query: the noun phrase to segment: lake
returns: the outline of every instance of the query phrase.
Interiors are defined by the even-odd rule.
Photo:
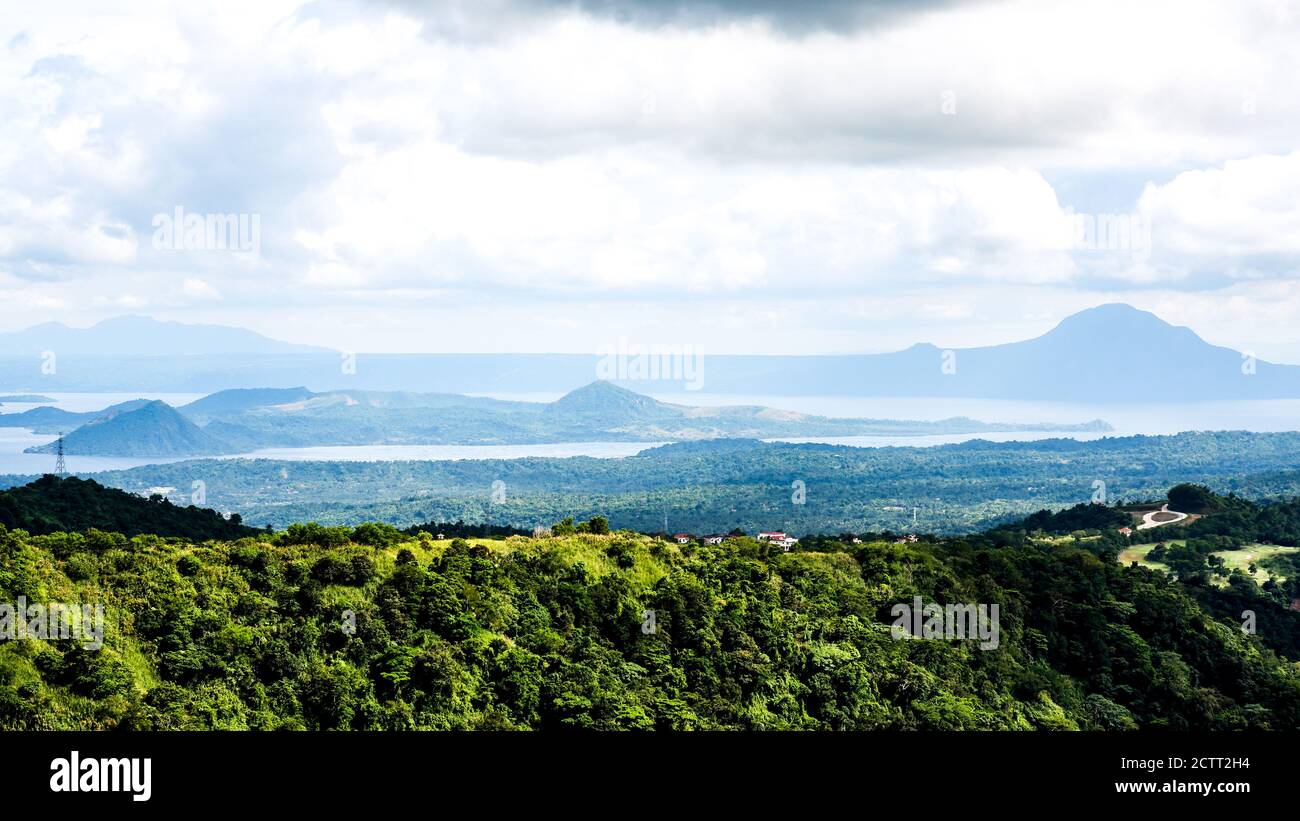
[[[936,398],[894,398],[743,395],[676,393],[654,396],[661,401],[705,406],[726,405],[762,405],[822,416],[933,421],[962,416],[986,422],[1071,424],[1103,419],[1116,429],[1109,436],[1163,435],[1192,430],[1246,430],[1258,432],[1300,431],[1300,399],[1126,404],[1085,404],[1062,402]],[[1033,434],[1011,434],[1012,439],[1044,438]],[[995,439],[995,435],[987,434],[964,437],[960,440],[975,438]],[[1073,438],[1096,438],[1095,434],[1073,434]]]
[[[175,407],[199,399],[205,394],[172,393],[41,393],[56,401],[52,403],[4,403],[0,410],[4,414],[20,413],[33,408],[48,405],[72,412],[83,412],[96,410],[134,399],[160,399]],[[35,434],[23,428],[0,427],[0,474],[35,475],[53,471],[55,463],[54,455],[22,453],[25,448],[47,444],[56,438],[51,434]],[[84,473],[122,469],[182,460],[178,459],[75,456],[67,457],[71,473]]]
[[[513,459],[535,457],[560,458],[578,456],[601,458],[617,458],[635,455],[639,452],[666,443],[620,442],[575,442],[564,443],[501,445],[396,445],[328,446],[260,449],[251,453],[219,458],[243,458],[300,461],[452,461],[474,459]]]
[[[761,405],[823,416],[932,421],[961,415],[986,422],[1073,424],[1101,418],[1117,429],[1110,434],[1084,433],[1067,434],[1074,439],[1091,440],[1107,436],[1170,434],[1188,430],[1246,430],[1266,432],[1300,430],[1300,400],[1264,400],[1185,403],[1108,404],[968,399],[833,397],[676,393],[654,395],[659,401],[698,405]],[[587,456],[597,458],[621,458],[662,443],[596,442],[552,444],[497,445],[390,445],[275,448],[219,458],[257,458],[293,461],[405,461]],[[795,437],[773,441],[826,443],[860,447],[935,446],[979,438],[991,441],[1034,441],[1063,435],[1049,432],[1000,433],[903,436]],[[48,443],[54,437],[34,434],[24,429],[0,427],[0,474],[36,475],[53,470],[54,456],[22,453],[25,448]],[[201,398],[202,394],[71,393],[47,395],[58,401],[53,406],[76,412],[98,409],[135,398],[160,399],[176,407]],[[82,474],[179,461],[185,458],[141,458],[68,456],[69,472]],[[563,394],[531,394],[497,393],[494,398],[541,402],[552,401]],[[36,405],[7,403],[0,411],[16,413]]]

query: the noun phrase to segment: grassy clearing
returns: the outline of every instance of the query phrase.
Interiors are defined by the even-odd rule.
[[[157,686],[161,683],[161,679],[150,661],[148,656],[140,647],[138,642],[134,637],[123,635],[118,638],[119,652],[121,657],[131,671],[136,686],[142,690],[147,690]]]
[[[1239,550],[1217,552],[1212,555],[1222,557],[1228,570],[1240,569],[1243,573],[1261,583],[1272,577],[1285,582],[1286,577],[1260,566],[1260,562],[1275,556],[1296,553],[1300,548],[1263,544],[1251,544]],[[1250,571],[1250,564],[1256,564],[1256,572],[1252,575]]]
[[[1163,563],[1149,560],[1147,556],[1155,546],[1154,544],[1131,546],[1120,553],[1118,559],[1122,565],[1127,566],[1135,562],[1141,566],[1163,572],[1169,572],[1169,568]],[[1177,544],[1177,542],[1166,542],[1170,545]]]
[[[1299,552],[1300,548],[1266,544],[1252,544],[1237,550],[1216,552],[1212,555],[1223,558],[1227,574],[1238,569],[1258,583],[1263,583],[1271,577],[1281,582],[1286,580],[1285,576],[1262,566],[1261,562],[1273,557]],[[1147,558],[1155,544],[1130,546],[1119,554],[1118,561],[1125,566],[1135,562],[1139,565],[1164,572],[1169,572],[1169,568],[1164,564]],[[1227,587],[1227,578],[1212,577],[1212,583],[1221,587]],[[1170,547],[1178,547],[1184,544],[1184,540],[1168,540],[1163,543]],[[1252,564],[1256,564],[1256,572],[1252,575],[1249,568]]]
[[[1057,546],[1072,545],[1078,543],[1084,543],[1097,541],[1101,539],[1101,535],[1086,535],[1078,536],[1074,534],[1067,534],[1063,535],[1047,535],[1037,536],[1033,538],[1034,543],[1042,545]]]

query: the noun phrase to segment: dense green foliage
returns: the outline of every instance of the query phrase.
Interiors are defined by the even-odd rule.
[[[1175,486],[1168,491],[1168,501],[1171,508],[1180,512],[1201,514],[1214,512],[1219,509],[1218,498],[1209,488],[1203,485],[1188,483],[1184,483]]]
[[[161,497],[143,498],[115,488],[107,488],[93,481],[47,475],[27,485],[0,491],[0,525],[12,529],[21,529],[34,534],[84,530],[94,528],[129,535],[150,534],[182,537],[196,540],[237,538],[256,531],[243,525],[238,514],[226,519],[216,511],[193,506],[179,507]]]
[[[1189,524],[1185,529],[1188,534],[1196,536],[1227,536],[1242,544],[1254,542],[1293,546],[1300,546],[1300,498],[1260,504],[1234,496],[1216,496],[1212,503],[1216,512]]]
[[[406,528],[403,532],[408,535],[415,536],[422,532],[434,535],[440,535],[453,538],[498,537],[502,538],[514,535],[528,535],[530,531],[504,525],[497,525],[486,523],[479,523],[467,524],[462,519],[455,522],[428,522]]]
[[[1071,534],[1096,554],[1108,557],[1118,555],[1124,548],[1141,543],[1154,543],[1144,558],[1165,568],[1211,616],[1232,622],[1249,610],[1258,620],[1257,636],[1270,648],[1290,659],[1300,659],[1300,620],[1289,607],[1300,598],[1300,552],[1292,549],[1300,545],[1300,499],[1271,500],[1260,504],[1232,495],[1222,496],[1198,485],[1181,485],[1171,489],[1168,496],[1184,505],[1190,498],[1205,515],[1195,520],[1121,535],[1108,522],[1097,529],[1078,529]],[[1051,519],[1040,513],[981,536],[997,544],[1032,543],[1034,534],[1064,531],[1038,527]],[[1108,509],[1113,515],[1128,516],[1118,509],[1087,506],[1086,515],[1101,520]],[[1082,507],[1060,513],[1071,523],[1078,523],[1074,512],[1086,510]],[[1226,557],[1245,556],[1247,560],[1230,563]]]
[[[403,536],[381,526],[351,528],[302,525],[283,533],[201,544],[176,539],[0,532],[0,600],[102,602],[110,622],[104,650],[89,653],[65,642],[0,642],[0,728],[266,729],[555,728],[971,729],[1300,728],[1300,671],[1259,637],[1244,635],[1234,617],[1211,617],[1176,581],[1156,571],[1118,565],[1106,542],[1039,544],[1020,531],[933,543],[819,541],[816,551],[781,551],[742,537],[714,546],[672,544],[625,532],[467,542]],[[890,608],[915,596],[942,603],[975,602],[1000,605],[1001,641],[996,649],[980,650],[977,642],[892,637]],[[1300,616],[1273,604],[1269,622],[1293,629]]]
[[[1131,522],[1131,517],[1126,513],[1116,508],[1096,503],[1082,503],[1066,510],[1057,511],[1041,510],[1025,518],[1021,524],[1024,529],[1031,531],[1041,531],[1049,533],[1067,533],[1079,530],[1104,529],[1114,529],[1127,525]]]

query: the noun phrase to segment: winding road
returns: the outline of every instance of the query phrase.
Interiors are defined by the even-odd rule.
[[[1142,530],[1175,523],[1188,518],[1188,514],[1168,510],[1168,504],[1164,504],[1159,511],[1152,511],[1144,514],[1142,523],[1138,525],[1137,529]],[[1173,514],[1176,518],[1165,521],[1155,521],[1153,518],[1161,513]]]

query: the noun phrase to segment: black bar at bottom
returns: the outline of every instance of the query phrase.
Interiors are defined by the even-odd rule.
[[[1003,734],[931,733],[802,734],[310,733],[6,733],[5,792],[53,809],[110,806],[129,813],[163,809],[244,810],[317,807],[376,806],[375,802],[470,799],[484,811],[519,802],[525,809],[539,800],[585,801],[603,792],[643,810],[643,790],[652,790],[658,813],[673,814],[706,803],[735,808],[795,800],[803,807],[878,794],[927,804],[984,804],[992,798],[1002,808],[1091,805],[1200,801],[1206,807],[1238,807],[1255,800],[1284,801],[1295,794],[1294,757],[1296,734]],[[122,767],[121,759],[138,759],[137,776],[149,758],[149,800],[134,800],[143,790],[90,791],[50,788],[62,769],[70,773],[74,750],[80,775]]]

